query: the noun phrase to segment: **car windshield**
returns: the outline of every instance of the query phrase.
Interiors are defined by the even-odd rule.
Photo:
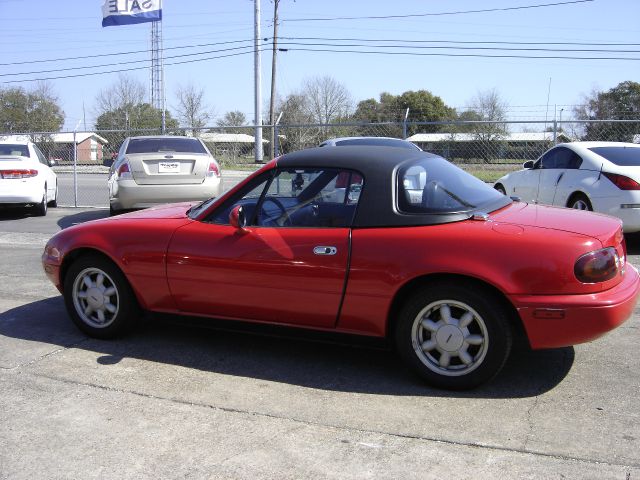
[[[403,163],[397,171],[397,204],[400,211],[406,213],[426,214],[433,213],[450,213],[476,210],[483,206],[489,211],[506,205],[510,200],[484,182],[464,171],[442,158],[436,157],[429,157]]]
[[[30,157],[29,153],[28,146],[23,144],[0,144],[0,155],[13,156],[17,156]]]
[[[200,141],[192,138],[178,137],[173,138],[132,138],[129,142],[126,152],[128,154],[147,153],[170,152],[186,153],[205,154],[207,153]]]
[[[589,150],[605,158],[618,166],[640,166],[640,147],[612,146],[607,147],[598,147],[590,148]]]

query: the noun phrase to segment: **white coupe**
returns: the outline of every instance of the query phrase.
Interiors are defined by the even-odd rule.
[[[550,149],[535,161],[524,162],[523,169],[503,176],[495,183],[494,188],[509,196],[516,197],[525,202],[552,205],[599,212],[622,218],[625,232],[640,232],[640,145],[620,142],[572,142],[557,145]]]

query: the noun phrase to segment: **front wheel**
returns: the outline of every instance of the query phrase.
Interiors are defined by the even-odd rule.
[[[125,276],[113,263],[106,259],[96,255],[89,255],[79,259],[72,264],[64,280],[64,295],[65,305],[70,316],[79,329],[89,336],[105,339],[113,338],[121,335],[127,331],[134,325],[140,314],[139,308],[134,294]]]
[[[498,184],[494,186],[494,189],[501,193],[501,194],[506,195],[506,191],[503,185],[499,184]]]
[[[413,294],[401,310],[395,332],[395,341],[398,352],[405,362],[429,383],[437,387],[457,390],[473,388],[492,379],[502,368],[510,352],[512,343],[512,333],[507,314],[499,299],[493,294],[470,284],[447,284],[425,286]]]

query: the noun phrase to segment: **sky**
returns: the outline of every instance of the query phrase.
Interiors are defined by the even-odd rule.
[[[300,90],[306,79],[328,75],[347,87],[355,103],[388,92],[397,96],[405,91],[425,89],[442,98],[446,104],[463,111],[479,92],[495,89],[507,104],[510,120],[544,120],[563,113],[566,121],[574,106],[584,102],[584,97],[594,90],[607,90],[626,80],[640,81],[640,0],[420,0],[279,0],[279,44],[288,51],[278,53],[276,89],[280,97]],[[100,91],[118,82],[118,75],[129,75],[150,86],[150,24],[101,27],[103,0],[0,0],[0,88],[15,87],[34,88],[36,79],[47,79],[66,115],[64,131],[91,129],[97,115],[96,98]],[[254,118],[254,0],[164,0],[162,26],[167,106],[170,111],[176,109],[175,90],[190,83],[205,92],[206,102],[217,119],[233,109],[243,112],[251,124]],[[266,117],[271,75],[270,41],[273,36],[273,0],[261,0],[261,37],[267,38],[262,56],[263,113]],[[507,54],[527,58],[504,58]],[[574,58],[531,58],[547,56]]]

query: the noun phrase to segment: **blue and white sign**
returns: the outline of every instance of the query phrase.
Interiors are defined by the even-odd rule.
[[[102,8],[103,14],[102,27],[133,24],[157,21],[162,20],[162,0],[105,0]]]

